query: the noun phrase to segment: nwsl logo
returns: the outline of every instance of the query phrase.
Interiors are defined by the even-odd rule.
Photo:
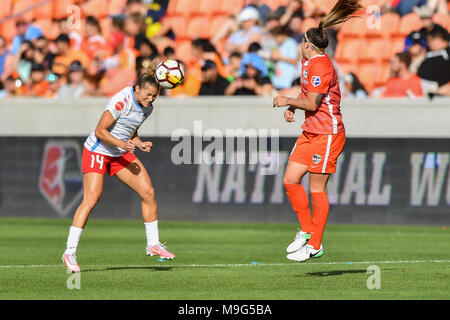
[[[58,141],[50,140],[45,144],[42,162],[39,180],[39,190],[44,197],[60,217],[66,217],[80,199],[82,195],[82,179],[80,165],[81,157],[80,146],[76,141],[70,140]]]
[[[314,76],[311,78],[311,82],[314,87],[316,87],[320,85],[321,84],[321,80],[319,76]]]

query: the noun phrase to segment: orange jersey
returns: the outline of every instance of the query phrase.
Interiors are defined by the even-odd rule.
[[[337,74],[329,57],[325,54],[316,56],[308,60],[303,58],[302,65],[302,70],[300,83],[301,89],[301,98],[306,98],[309,92],[321,93],[325,95],[319,108],[315,112],[305,111],[305,121],[301,128],[307,132],[317,134],[336,134],[345,131],[344,125],[342,121],[342,115],[340,111],[340,104],[341,96]]]
[[[411,96],[416,97],[423,97],[424,95],[422,85],[421,78],[415,74],[411,74],[405,79],[397,77],[390,78],[387,82],[385,86],[385,90],[382,94],[382,97],[407,97]]]

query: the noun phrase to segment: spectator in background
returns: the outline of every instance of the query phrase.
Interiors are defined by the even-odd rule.
[[[450,96],[450,57],[449,38],[449,34],[438,29],[434,30],[428,35],[427,40],[429,51],[426,55],[424,60],[420,66],[417,74],[421,78],[425,80],[426,87],[428,92],[436,93],[442,95]]]
[[[268,16],[272,10],[265,4],[263,0],[247,0],[246,2],[246,6],[250,6],[255,8],[258,11],[260,20],[261,20],[263,26],[265,26],[267,24]]]
[[[11,64],[13,64],[14,57],[11,51],[9,50],[8,50],[6,41],[1,35],[0,38],[0,81],[4,81],[11,74],[12,70],[10,70],[11,68]]]
[[[46,78],[49,84],[49,90],[47,93],[46,97],[49,98],[53,98],[57,97],[57,95],[61,87],[61,77],[53,73],[49,73]]]
[[[11,75],[12,76],[8,76],[4,82],[5,92],[6,90],[5,98],[11,98],[16,97],[18,96],[20,91],[19,92],[18,83],[21,87],[21,82],[20,80],[15,78]]]
[[[281,6],[276,10],[280,15],[280,24],[284,26],[287,26],[289,22],[294,15],[299,15],[304,16],[303,5],[303,1],[301,0],[290,0],[287,6]]]
[[[193,56],[199,61],[198,69],[200,69],[203,64],[204,60],[212,60],[216,65],[220,75],[226,78],[229,76],[227,73],[219,53],[218,53],[216,49],[208,39],[194,39],[191,44],[192,52]]]
[[[202,73],[201,80],[202,78],[202,84],[199,93],[200,96],[223,96],[227,87],[231,83],[226,79],[219,75],[216,64],[210,60],[206,60],[203,65],[201,69]]]
[[[406,51],[410,54],[411,58],[410,72],[417,74],[419,67],[424,59],[427,51],[427,46],[426,39],[422,39],[422,34],[417,31],[411,33],[407,38],[405,43],[405,47]]]
[[[139,54],[136,58],[136,66],[141,65],[143,60],[153,60],[160,57],[157,49],[155,45],[150,41],[146,38],[145,40],[141,42],[139,49]]]
[[[89,59],[97,58],[101,60],[105,58],[109,54],[106,41],[101,32],[101,27],[99,21],[93,16],[87,16],[85,24],[85,37],[82,43],[81,50],[87,55]]]
[[[275,63],[275,75],[271,78],[273,86],[278,90],[285,89],[291,86],[292,81],[298,76],[297,63],[298,65],[298,58],[297,49],[298,45],[296,41],[290,37],[286,27],[278,27],[270,32],[273,36],[278,47],[278,50],[272,52],[271,58]]]
[[[232,52],[228,59],[229,61],[227,65],[225,67],[226,70],[229,75],[227,79],[229,82],[233,82],[240,74],[241,63],[242,59],[242,55],[238,52]]]
[[[31,71],[30,79],[29,80],[29,84],[26,91],[28,96],[39,97],[46,97],[50,90],[50,85],[46,78],[46,71],[45,67],[41,64],[33,63]]]
[[[1,82],[0,80],[0,99],[2,99],[6,97],[7,95],[7,90],[6,90],[4,85],[2,80]]]
[[[288,24],[289,36],[295,40],[298,44],[301,44],[303,37],[302,27],[304,18],[301,12],[293,15]]]
[[[255,8],[251,7],[245,7],[238,16],[237,20],[240,26],[240,29],[232,34],[228,39],[226,43],[226,50],[230,52],[236,51],[241,53],[245,53],[252,42],[260,42],[263,32],[262,28],[258,25],[259,17],[259,13]]]
[[[50,52],[50,44],[48,40],[44,36],[40,36],[42,37],[37,38],[35,47],[34,56],[34,61],[37,63],[41,64],[48,70],[52,70],[54,61],[55,55],[54,53]]]
[[[424,7],[416,8],[416,10],[415,10],[422,20],[423,26],[418,32],[421,34],[421,38],[423,39],[427,39],[427,36],[431,33],[435,31],[439,31],[440,32],[448,35],[448,34],[447,30],[438,24],[437,24],[432,21],[433,13],[434,13],[432,9],[431,9],[427,6],[422,6]]]
[[[81,98],[84,93],[84,82],[83,84],[84,76],[84,69],[80,61],[76,60],[70,64],[67,76],[66,77],[66,83],[62,85],[57,95],[58,98]]]
[[[267,72],[267,69],[262,58],[254,53],[250,53],[243,56],[242,66],[245,70],[243,74],[230,84],[226,90],[224,95],[251,95],[266,96],[271,94],[273,89],[270,79],[266,76]]]
[[[368,93],[364,86],[360,81],[358,78],[354,73],[351,72],[344,75],[344,85],[345,83],[344,97],[359,98],[364,98],[368,97]]]
[[[71,65],[72,61],[78,60],[84,67],[88,66],[88,57],[81,51],[76,50],[71,48],[69,35],[64,34],[60,34],[55,41],[57,49],[57,54],[54,60],[53,67],[53,72],[59,75],[66,75],[68,71],[69,66]]]
[[[124,10],[124,14],[127,16],[135,14],[138,14],[142,16],[145,16],[147,12],[147,7],[145,3],[141,0],[127,0],[125,6]]]
[[[411,62],[411,57],[408,52],[404,52],[398,53],[391,59],[391,76],[388,80],[381,94],[381,96],[385,98],[408,97],[416,98],[424,96],[421,79],[416,75],[410,72],[409,69]]]
[[[58,21],[58,25],[60,30],[60,34],[65,34],[69,36],[71,49],[72,48],[77,51],[81,49],[81,44],[82,46],[83,39],[80,33],[76,32],[75,29],[68,20],[67,18],[63,18],[59,20]]]
[[[131,41],[130,46],[135,49],[139,50],[141,43],[147,40],[145,33],[146,27],[145,19],[140,13],[134,13],[126,17],[124,25],[124,30],[127,35],[131,37]]]
[[[19,50],[14,58],[13,68],[18,74],[20,78],[23,82],[27,82],[29,78],[31,73],[31,69],[34,61],[34,50],[35,48],[31,41],[26,40],[21,43]]]
[[[170,46],[167,46],[163,51],[163,55],[165,60],[176,60],[176,56],[174,48]]]
[[[106,69],[116,68],[123,69],[136,70],[136,65],[137,59],[135,54],[135,50],[125,46],[125,34],[121,32],[116,32],[111,35],[109,46],[112,48],[112,55],[105,60],[103,64],[105,70]]]
[[[23,41],[32,41],[43,35],[41,29],[23,20],[20,20],[16,22],[17,35],[13,38],[12,46],[11,50],[13,54],[17,54]]]
[[[391,5],[395,10],[397,12],[402,16],[406,15],[412,12],[415,6],[416,7],[426,6],[428,0],[394,0]]]
[[[268,16],[268,21],[264,29],[260,43],[262,49],[257,53],[265,60],[267,64],[271,63],[270,58],[273,51],[277,49],[277,45],[271,31],[280,26],[281,26],[280,21],[280,14],[275,12],[271,12]]]

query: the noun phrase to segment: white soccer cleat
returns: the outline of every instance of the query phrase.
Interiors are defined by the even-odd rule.
[[[290,260],[301,262],[305,261],[312,258],[318,258],[322,256],[324,252],[322,244],[318,250],[314,249],[311,245],[306,245],[299,250],[293,253],[287,255],[287,258]]]
[[[293,242],[287,247],[286,251],[289,253],[291,253],[299,250],[307,244],[311,236],[311,235],[307,233],[302,231],[303,230],[297,229],[299,230],[296,235]]]
[[[64,253],[66,254],[63,254],[62,260],[65,264],[67,269],[72,272],[80,272],[80,268],[77,262],[76,253],[68,254]]]
[[[160,258],[170,260],[175,258],[175,255],[167,250],[167,247],[163,244],[158,244],[151,246],[147,246],[146,251],[147,255],[153,256],[156,255],[160,256]]]

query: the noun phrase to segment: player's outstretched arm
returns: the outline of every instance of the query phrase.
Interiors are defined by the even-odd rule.
[[[273,103],[273,107],[280,107],[289,106],[293,109],[299,109],[312,112],[316,111],[319,107],[325,94],[321,93],[309,92],[307,98],[302,98],[298,97],[296,98],[292,98],[281,96],[275,97]]]
[[[138,135],[138,131],[136,130],[131,140],[141,151],[146,152],[150,152],[151,149],[153,145],[152,142],[146,142],[142,141]]]

